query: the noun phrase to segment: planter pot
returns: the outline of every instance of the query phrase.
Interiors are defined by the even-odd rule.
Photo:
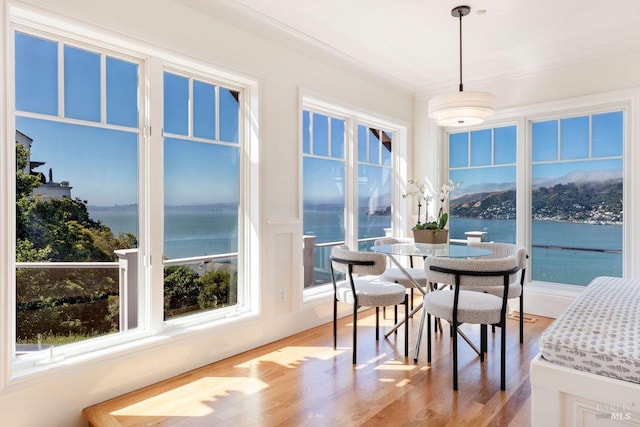
[[[446,229],[437,230],[425,229],[413,229],[414,241],[415,243],[440,244],[447,243],[448,239],[448,230]]]

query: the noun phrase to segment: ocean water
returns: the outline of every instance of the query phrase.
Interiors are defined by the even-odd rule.
[[[209,206],[192,206],[188,207],[172,207],[166,210],[164,223],[165,235],[163,254],[169,259],[191,257],[224,253],[237,252],[237,244],[238,218],[237,211],[229,209],[219,209]],[[98,220],[110,227],[114,234],[129,232],[139,237],[137,211],[129,207],[105,209],[101,208],[89,207],[91,219]]]
[[[533,245],[529,266],[533,279],[552,282],[585,285],[599,275],[622,276],[622,226],[574,223],[551,221],[533,221]],[[165,231],[164,254],[171,259],[237,251],[237,211],[230,209],[216,209],[210,207],[177,207],[168,209],[165,218]],[[452,218],[449,225],[451,238],[465,239],[464,231],[486,231],[486,240],[504,242],[515,242],[516,225],[514,220],[491,220],[460,218]],[[316,243],[343,241],[344,223],[341,211],[307,211],[304,215],[304,235],[312,234],[317,236]],[[136,211],[130,208],[112,208],[106,209],[89,207],[91,218],[102,221],[116,233],[131,232],[137,235],[138,224]],[[359,238],[384,236],[384,229],[390,226],[390,215],[369,215],[362,211],[359,216]]]
[[[534,220],[532,224],[532,250],[530,254],[529,266],[533,280],[580,285],[586,285],[595,277],[603,275],[622,277],[622,225],[607,225]],[[487,231],[486,240],[501,242],[515,242],[516,227],[515,220],[491,220],[460,218],[452,218],[450,226],[452,238],[465,239],[464,231]]]

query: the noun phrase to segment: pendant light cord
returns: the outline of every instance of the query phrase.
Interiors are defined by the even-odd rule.
[[[458,10],[459,20],[459,76],[460,74],[459,91],[463,93],[462,72],[462,19],[463,15],[461,10]]]

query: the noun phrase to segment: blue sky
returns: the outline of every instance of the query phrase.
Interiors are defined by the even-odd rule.
[[[617,111],[532,123],[532,178],[535,183],[556,183],[561,178],[580,172],[594,179],[603,179],[622,174],[623,126],[623,115],[621,111]],[[481,191],[483,185],[489,190],[503,189],[515,186],[516,172],[515,166],[517,149],[516,126],[493,128],[493,148],[492,144],[492,129],[455,133],[450,135],[450,179],[460,184],[452,197],[471,191]]]
[[[33,139],[31,159],[47,163],[36,170],[48,177],[48,170],[52,167],[54,182],[68,181],[72,188],[72,196],[85,200],[91,205],[105,206],[135,204],[138,198],[138,64],[105,55],[106,75],[101,76],[101,54],[65,45],[62,59],[63,87],[58,87],[59,58],[57,42],[16,32],[16,110],[50,116],[53,120],[24,117],[16,117],[16,129]],[[217,202],[237,202],[238,186],[238,150],[239,108],[236,93],[213,84],[165,72],[164,126],[166,132],[187,137],[191,128],[192,135],[213,142],[216,138],[232,144],[228,146],[171,138],[165,140],[165,203],[170,204],[209,204]],[[84,122],[88,125],[63,123],[55,120],[59,115]],[[105,110],[102,110],[100,82],[103,77],[106,85]],[[129,130],[104,129],[100,127],[103,122]],[[193,99],[189,99],[190,85]],[[221,123],[215,123],[218,115]]]

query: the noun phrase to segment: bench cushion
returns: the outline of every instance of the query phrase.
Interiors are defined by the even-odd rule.
[[[610,277],[598,277],[591,282],[583,292],[560,317],[555,320],[539,338],[540,351],[546,360],[563,366],[636,383],[640,383],[640,280],[635,280]]]

